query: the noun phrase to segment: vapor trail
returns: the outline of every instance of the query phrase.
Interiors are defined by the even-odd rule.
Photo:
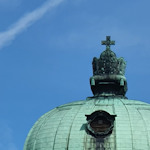
[[[25,15],[21,18],[7,30],[3,32],[0,32],[0,49],[11,42],[11,41],[15,39],[16,36],[30,26],[38,20],[48,11],[57,6],[63,1],[65,0],[49,0],[46,2],[40,7]]]

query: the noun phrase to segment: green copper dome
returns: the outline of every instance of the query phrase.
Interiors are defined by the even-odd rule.
[[[106,46],[106,50],[100,55],[100,58],[93,58],[93,75],[90,79],[90,84],[94,97],[89,97],[83,101],[78,101],[63,105],[56,108],[48,112],[41,117],[39,119],[34,125],[31,129],[28,135],[24,146],[24,150],[150,150],[150,105],[146,103],[138,101],[132,100],[128,100],[125,95],[127,90],[127,82],[125,76],[124,78],[126,64],[123,58],[118,59],[114,53],[110,49],[110,45],[114,45],[115,41],[111,41],[109,36],[107,36],[106,40],[101,43]]]
[[[93,150],[100,149],[100,147],[104,147],[105,150],[150,150],[150,122],[149,118],[150,114],[150,105],[143,102],[118,98],[109,97],[105,98],[99,97],[97,98],[88,98],[87,100],[75,102],[58,107],[50,111],[41,117],[34,125],[29,133],[25,143],[24,150]],[[98,110],[104,110],[111,114],[117,115],[115,120],[114,127],[112,134],[103,140],[105,141],[99,142],[100,138],[96,138],[86,132],[86,126],[87,122],[86,119],[85,114],[90,114]]]

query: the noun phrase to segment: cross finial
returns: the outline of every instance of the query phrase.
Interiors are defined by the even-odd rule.
[[[106,45],[106,50],[110,50],[110,46],[113,45],[115,45],[115,41],[111,41],[111,37],[110,36],[106,36],[106,41],[101,41],[101,42],[102,45]]]

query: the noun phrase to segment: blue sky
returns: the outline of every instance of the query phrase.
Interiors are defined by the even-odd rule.
[[[150,0],[139,0],[133,1],[129,0],[123,1],[118,0],[114,1],[110,0],[105,1],[95,0],[50,0],[46,1],[40,0],[0,0],[0,85],[0,97],[1,101],[0,110],[1,117],[0,124],[0,150],[19,150],[23,149],[24,142],[28,132],[37,119],[43,114],[57,106],[70,102],[78,100],[83,100],[92,95],[89,83],[89,79],[92,75],[92,67],[91,63],[94,56],[98,57],[105,47],[100,44],[100,40],[105,40],[106,35],[111,35],[112,40],[116,40],[116,45],[112,46],[112,50],[116,53],[118,57],[124,57],[127,62],[126,76],[128,83],[128,88],[127,97],[130,99],[135,99],[150,103],[149,95],[150,73],[150,15]]]

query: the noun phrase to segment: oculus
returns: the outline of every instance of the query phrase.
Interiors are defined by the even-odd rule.
[[[97,138],[101,137],[105,137],[111,134],[114,126],[114,123],[116,115],[110,115],[108,112],[101,110],[97,111],[96,111],[89,115],[85,115],[87,118],[86,117],[87,121],[87,129],[88,133]]]

